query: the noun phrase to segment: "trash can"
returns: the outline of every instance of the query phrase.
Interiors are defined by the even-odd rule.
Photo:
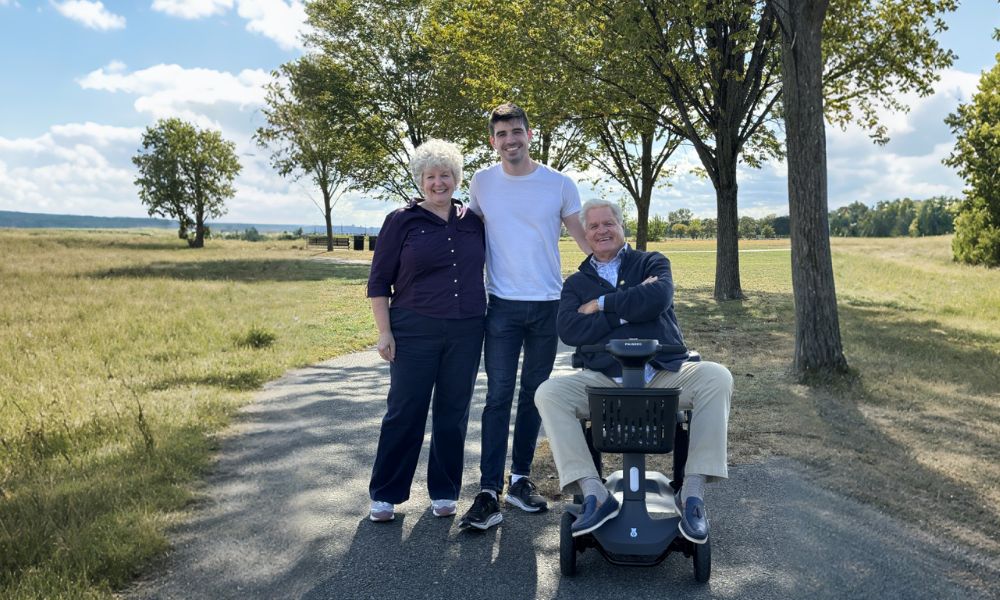
[[[377,237],[378,236],[372,235],[368,237],[368,248],[371,252],[375,250],[376,241]]]
[[[353,238],[353,250],[364,250],[364,235],[354,235]]]

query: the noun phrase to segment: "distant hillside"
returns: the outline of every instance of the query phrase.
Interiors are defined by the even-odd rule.
[[[110,217],[32,213],[9,211],[0,211],[0,228],[66,228],[91,229],[152,228],[174,229],[178,227],[178,223],[173,220],[152,218]],[[325,227],[321,225],[228,223],[218,222],[208,224],[211,230],[216,232],[233,231],[243,231],[251,227],[262,233],[303,230],[304,233],[324,233]],[[350,225],[334,225],[334,234],[376,234],[379,228],[367,228]]]

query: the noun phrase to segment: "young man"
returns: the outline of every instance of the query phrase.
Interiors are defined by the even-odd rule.
[[[604,344],[613,339],[656,339],[667,345],[685,344],[674,309],[674,290],[669,260],[660,253],[634,251],[625,244],[620,207],[603,199],[586,202],[580,215],[592,253],[564,283],[558,317],[558,332],[564,343],[573,346]],[[709,524],[703,498],[703,483],[727,478],[727,429],[734,378],[723,365],[707,361],[692,361],[687,353],[680,354],[660,353],[646,367],[647,387],[681,388],[679,408],[692,410],[689,447],[683,486],[675,496],[682,536],[695,543],[705,543],[709,535]],[[582,491],[585,498],[582,514],[572,524],[573,537],[591,532],[619,514],[619,502],[603,487],[578,420],[590,414],[586,387],[613,387],[620,382],[621,365],[606,353],[580,354],[585,369],[573,374],[547,380],[537,389],[537,400],[564,492]]]
[[[532,135],[524,109],[506,103],[492,111],[489,120],[490,145],[500,154],[500,164],[477,171],[470,183],[470,209],[484,219],[487,244],[486,265],[488,302],[484,356],[488,387],[482,420],[481,491],[459,525],[486,530],[502,521],[498,495],[503,491],[510,419],[519,357],[524,350],[515,420],[510,478],[505,501],[529,513],[547,510],[547,504],[528,477],[542,420],[534,404],[535,389],[551,374],[557,346],[556,317],[562,282],[558,241],[563,223],[582,250],[589,253],[579,220],[580,200],[575,183],[567,176],[533,160],[528,150]]]

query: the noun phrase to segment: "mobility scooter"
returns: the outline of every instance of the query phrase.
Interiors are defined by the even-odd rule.
[[[619,514],[589,534],[572,537],[571,526],[582,510],[583,497],[578,494],[562,516],[560,527],[560,571],[569,577],[576,573],[578,553],[593,547],[610,562],[617,565],[652,566],[659,564],[673,551],[693,559],[695,580],[701,583],[709,581],[711,570],[710,539],[700,545],[686,539],[679,530],[680,513],[673,496],[681,487],[687,455],[690,411],[678,411],[680,388],[645,388],[644,367],[658,352],[685,353],[686,347],[661,345],[657,340],[621,339],[602,345],[579,346],[573,357],[573,367],[582,367],[579,353],[608,352],[621,363],[623,370],[622,387],[587,388],[590,406],[590,426],[586,433],[598,473],[602,476],[601,452],[622,453],[624,469],[609,475],[604,484],[622,505]],[[645,454],[664,454],[673,451],[673,481],[657,471],[646,472]],[[691,353],[692,359],[697,360],[697,353]]]

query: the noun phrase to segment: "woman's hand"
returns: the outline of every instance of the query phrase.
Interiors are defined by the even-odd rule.
[[[394,337],[391,332],[380,333],[377,344],[377,349],[380,356],[386,361],[393,362],[395,357],[395,342]]]

